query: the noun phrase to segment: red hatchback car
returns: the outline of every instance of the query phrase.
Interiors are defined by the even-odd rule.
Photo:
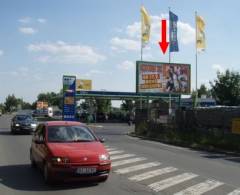
[[[111,167],[110,156],[102,144],[103,140],[101,140],[84,124],[77,122],[56,121],[52,122],[48,122],[41,124],[39,124],[33,136],[30,152],[31,165],[34,167],[38,166],[43,170],[44,178],[47,183],[51,183],[55,181],[76,180],[90,180],[99,182],[103,182],[107,180]]]

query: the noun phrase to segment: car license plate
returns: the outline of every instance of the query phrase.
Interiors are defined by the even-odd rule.
[[[91,174],[96,173],[96,168],[94,167],[81,167],[77,168],[77,169],[76,173],[79,174]]]

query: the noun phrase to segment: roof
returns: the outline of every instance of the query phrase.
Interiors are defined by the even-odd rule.
[[[82,123],[75,121],[48,121],[44,123],[48,126],[65,126],[80,125],[84,125],[86,124]]]

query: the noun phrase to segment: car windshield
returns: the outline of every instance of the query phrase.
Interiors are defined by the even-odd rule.
[[[20,115],[16,116],[16,118],[18,121],[31,120],[32,120],[31,116],[27,115]]]
[[[81,126],[49,126],[48,129],[48,142],[87,142],[96,141],[96,139],[87,127]]]

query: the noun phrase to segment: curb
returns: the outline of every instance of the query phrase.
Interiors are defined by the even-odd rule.
[[[153,141],[158,142],[169,145],[185,148],[192,149],[192,150],[205,151],[211,153],[218,153],[228,155],[240,156],[240,152],[236,152],[232,151],[223,150],[215,148],[208,148],[199,146],[195,147],[185,145],[177,144],[172,143],[164,141],[159,139],[151,138],[147,137],[134,134],[133,134],[129,132],[129,133],[126,134],[129,136],[139,138],[145,140]]]

